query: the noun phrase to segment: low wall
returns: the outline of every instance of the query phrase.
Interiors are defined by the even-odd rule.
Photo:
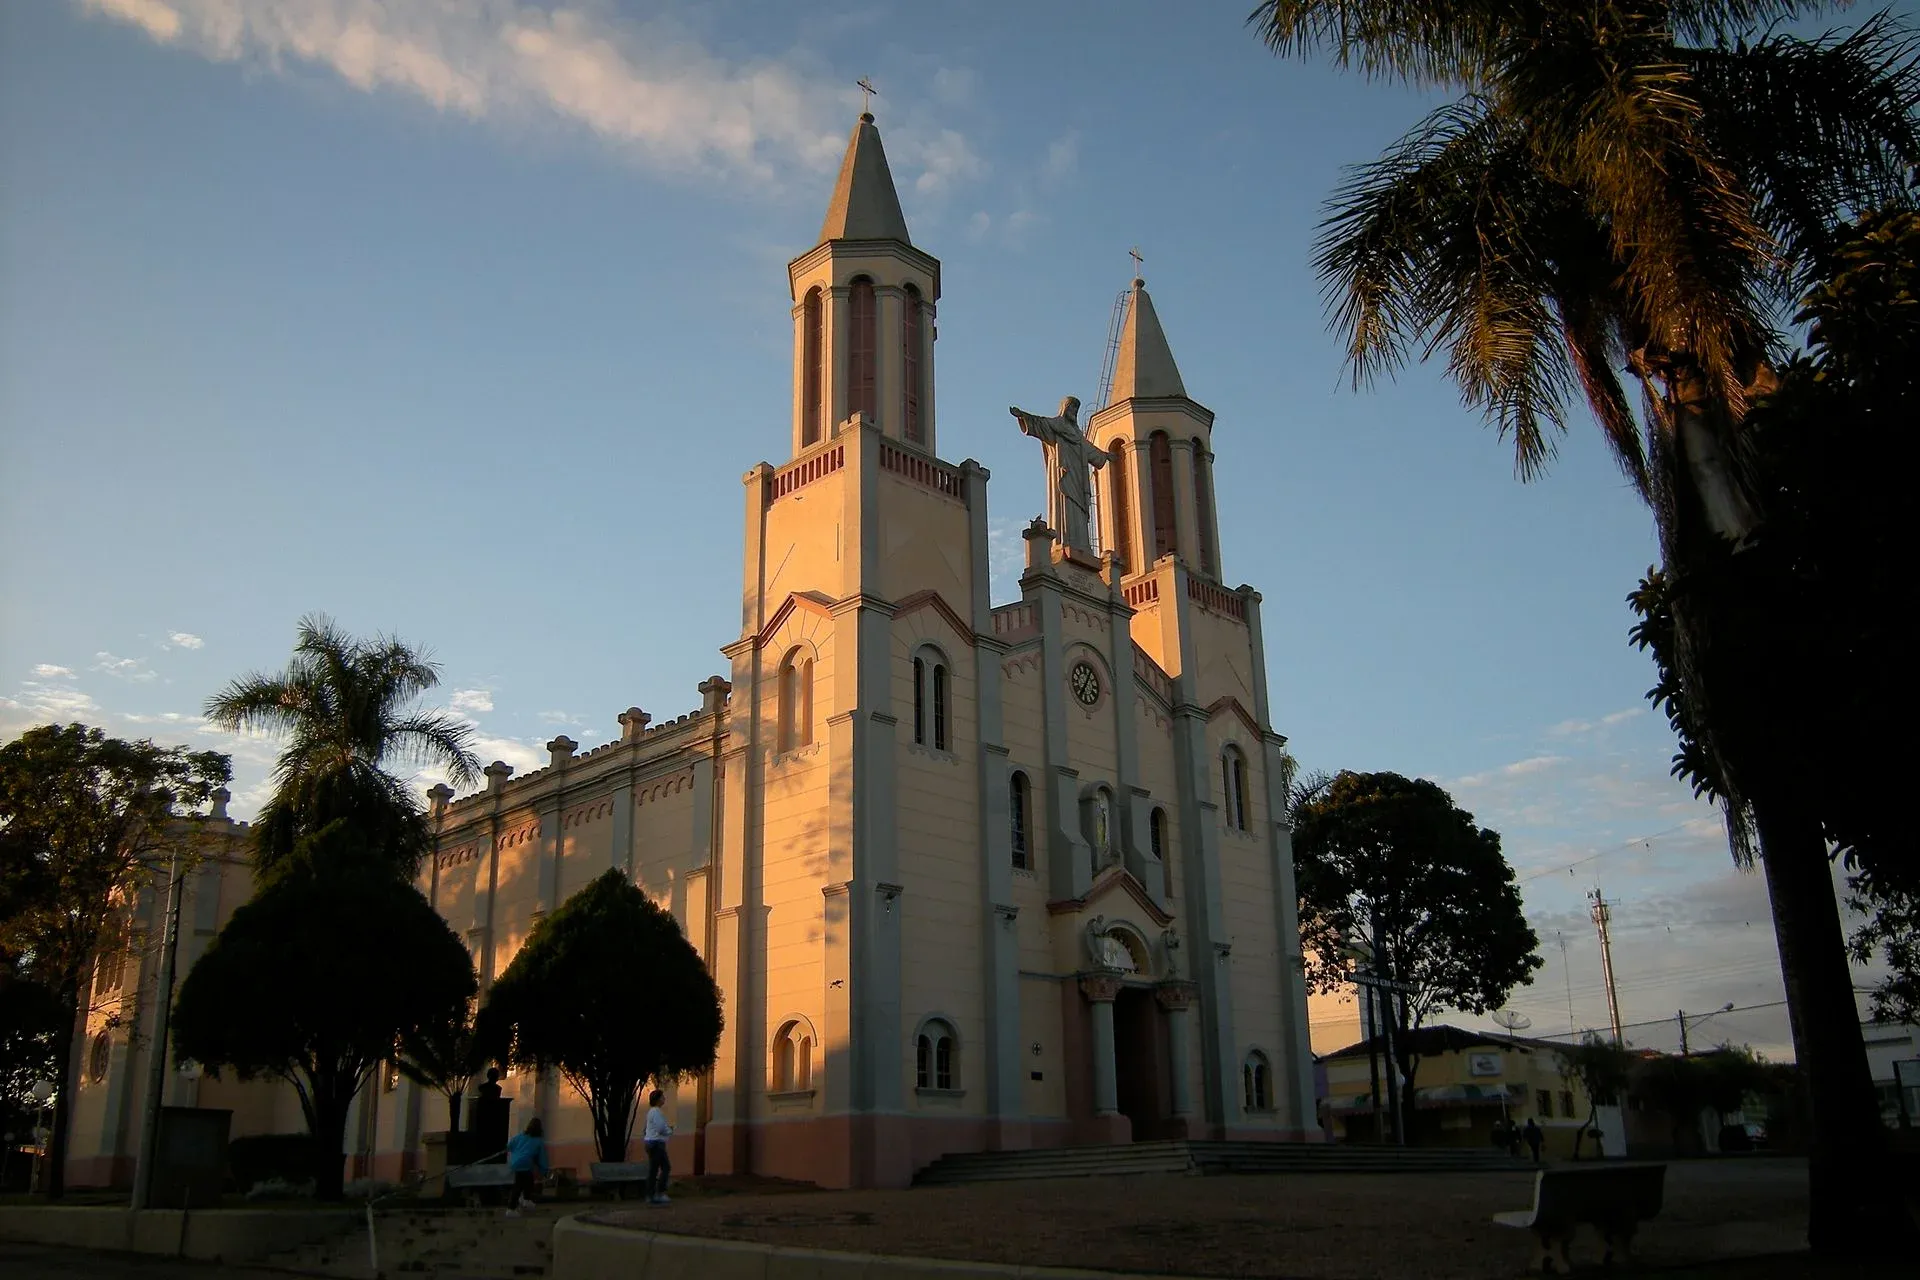
[[[120,1207],[25,1206],[0,1206],[0,1241],[171,1256],[228,1263],[261,1261],[276,1253],[352,1231],[358,1221],[349,1210],[226,1209],[201,1211],[157,1210],[134,1211]]]
[[[552,1280],[1178,1280],[1164,1275],[1009,1265],[997,1263],[860,1254],[629,1230],[572,1218],[557,1222],[553,1237]]]

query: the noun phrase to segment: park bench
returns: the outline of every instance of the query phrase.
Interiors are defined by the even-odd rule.
[[[589,1166],[593,1189],[597,1192],[603,1189],[609,1190],[616,1200],[623,1199],[627,1189],[634,1186],[646,1187],[649,1168],[645,1162],[593,1162]]]
[[[446,1192],[449,1196],[459,1192],[471,1207],[479,1207],[497,1190],[511,1191],[514,1184],[514,1171],[505,1163],[480,1163],[449,1169],[445,1175]]]
[[[1632,1238],[1639,1223],[1656,1215],[1662,1210],[1665,1164],[1594,1164],[1543,1169],[1536,1175],[1533,1208],[1494,1214],[1496,1224],[1533,1230],[1538,1245],[1531,1265],[1537,1270],[1567,1274],[1570,1270],[1566,1249],[1581,1224],[1593,1225],[1604,1239],[1607,1263],[1628,1263]]]

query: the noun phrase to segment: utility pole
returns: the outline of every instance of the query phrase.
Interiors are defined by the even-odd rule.
[[[1571,976],[1566,939],[1563,932],[1556,930],[1556,936],[1562,956],[1570,1037],[1574,1036],[1579,1030],[1575,1020],[1574,1007],[1571,983]]]
[[[159,974],[155,989],[152,1037],[149,1049],[148,1077],[143,1119],[143,1135],[138,1151],[131,1207],[137,1210],[150,1208],[157,1152],[162,1091],[165,1086],[171,1002],[175,975],[182,879],[177,841],[170,856]]]
[[[1615,1044],[1623,1043],[1622,1028],[1611,956],[1610,935],[1610,908],[1597,884],[1588,896],[1591,906],[1591,917],[1595,923],[1601,947],[1603,974],[1606,990],[1612,1034]]]
[[[1679,1024],[1680,1034],[1681,1055],[1683,1058],[1689,1056],[1688,1030],[1684,1009],[1677,1011],[1676,1017]]]

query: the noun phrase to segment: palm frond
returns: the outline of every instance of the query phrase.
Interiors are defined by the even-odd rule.
[[[1920,39],[1882,12],[1847,36],[1805,40],[1775,34],[1753,44],[1688,50],[1688,72],[1706,109],[1701,128],[1712,145],[1737,170],[1758,203],[1758,218],[1781,248],[1781,268],[1770,282],[1777,300],[1795,302],[1824,269],[1850,218],[1874,209],[1913,206],[1910,176],[1920,168]]]
[[[471,723],[447,713],[435,711],[414,714],[394,724],[391,730],[391,739],[401,756],[419,765],[443,767],[454,785],[465,787],[476,785],[481,778],[481,761],[471,748],[476,731]]]
[[[310,690],[298,678],[251,673],[234,681],[223,690],[208,698],[203,709],[206,718],[217,726],[230,732],[253,730],[288,733],[296,731],[310,702]]]
[[[1269,49],[1279,56],[1302,58],[1325,53],[1341,68],[1358,70],[1367,76],[1425,85],[1471,86],[1515,25],[1533,20],[1525,3],[1476,3],[1470,0],[1265,0],[1247,18]]]

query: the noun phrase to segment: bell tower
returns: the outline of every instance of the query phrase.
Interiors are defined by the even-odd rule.
[[[795,457],[836,437],[844,423],[857,413],[905,447],[931,455],[935,453],[934,388],[935,305],[940,291],[940,262],[912,245],[874,116],[863,112],[850,138],[817,245],[789,264],[794,332],[794,390],[792,450]]]
[[[1189,397],[1143,279],[1133,279],[1108,401],[1089,421],[1088,438],[1109,454],[1109,463],[1098,472],[1102,544],[1121,555],[1128,578],[1145,573],[1166,556],[1175,556],[1188,572],[1218,584],[1223,581],[1210,442],[1214,413]]]

